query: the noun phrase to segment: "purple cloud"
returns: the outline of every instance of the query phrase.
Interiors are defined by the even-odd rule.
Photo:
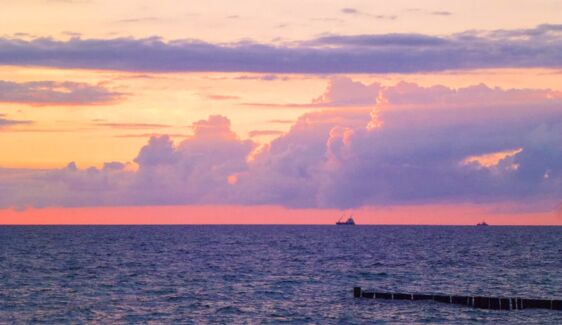
[[[335,77],[330,79],[328,86],[324,94],[312,101],[313,104],[320,106],[371,106],[375,104],[381,87],[377,82],[369,85],[365,85],[360,82],[355,82],[349,78],[343,77]]]
[[[375,15],[368,13],[362,11],[354,8],[350,8],[349,7],[345,8],[341,8],[340,12],[347,15],[351,15],[368,17],[381,20],[393,20],[397,18],[397,16],[393,15]]]
[[[27,124],[33,123],[31,122],[33,121],[25,120],[20,120],[6,119],[3,114],[0,114],[0,130],[4,128],[16,125]]]
[[[354,46],[363,47],[388,47],[393,46],[416,47],[427,47],[451,44],[451,40],[446,38],[416,34],[385,34],[381,35],[365,35],[345,36],[339,35],[323,36],[312,41],[313,44],[320,45]]]
[[[285,81],[289,79],[286,77],[281,77],[277,75],[273,74],[267,74],[263,75],[244,75],[236,77],[233,79],[240,80],[251,80],[272,81],[279,81],[277,80]]]
[[[261,194],[252,196],[252,200],[301,207],[311,206],[347,208],[365,205],[458,202],[495,202],[505,200],[523,200],[539,202],[533,209],[549,209],[562,198],[562,189],[559,185],[562,180],[562,148],[558,139],[562,139],[562,96],[554,91],[525,89],[507,90],[480,85],[453,90],[443,86],[424,88],[414,84],[400,83],[395,86],[381,88],[379,92],[385,99],[384,103],[376,108],[371,115],[364,111],[326,111],[303,115],[289,133],[273,141],[266,152],[256,158],[256,162],[240,183]],[[490,155],[498,156],[496,163],[465,164],[466,159],[470,157],[476,161]],[[500,155],[509,150],[513,155]]]
[[[68,82],[42,81],[26,82],[20,83],[0,80],[0,102],[7,103],[19,103],[39,106],[48,105],[95,105],[108,104],[119,100],[123,98],[124,94],[112,91],[100,85],[92,85],[84,83]]]
[[[455,69],[506,68],[562,68],[562,60],[560,54],[562,25],[541,25],[531,29],[483,31],[471,31],[445,36],[437,36],[418,34],[391,34],[346,36],[338,35],[325,36],[290,46],[277,46],[248,42],[228,44],[215,44],[192,40],[164,41],[159,38],[135,39],[128,38],[108,39],[84,39],[74,38],[65,42],[42,38],[30,40],[0,38],[0,64],[70,68],[115,70],[145,72],[192,72],[205,71],[279,73],[409,73],[439,71]]]
[[[239,139],[230,129],[230,121],[224,117],[216,115],[192,124],[194,134],[176,145],[168,136],[152,137],[135,158],[136,170],[121,162],[107,162],[102,169],[94,168],[81,169],[74,163],[70,163],[64,168],[56,170],[24,170],[0,169],[0,207],[14,207],[23,208],[27,206],[43,207],[48,206],[101,206],[205,203],[222,201],[227,202],[233,196],[229,193],[234,189],[230,183],[235,174],[247,170],[246,159],[255,145],[251,141]]]
[[[345,14],[349,14],[353,15],[360,14],[360,11],[354,8],[342,8],[340,11]]]
[[[484,85],[454,89],[442,86],[424,87],[409,83],[399,83],[394,86],[367,85],[341,80],[330,84],[327,99],[345,103],[373,100],[366,96],[367,90],[379,91],[375,108],[349,109],[345,108],[317,111],[301,116],[288,131],[257,151],[252,141],[240,139],[230,128],[230,121],[222,116],[213,116],[192,124],[193,134],[176,144],[168,136],[152,137],[135,158],[137,169],[113,162],[100,169],[79,169],[73,163],[60,170],[35,171],[31,170],[0,170],[0,206],[54,205],[71,206],[195,204],[276,204],[291,207],[330,207],[342,209],[373,205],[436,203],[485,203],[524,202],[530,210],[552,210],[558,206],[562,195],[562,98],[550,90],[490,88]],[[359,90],[345,92],[351,86]]]
[[[243,103],[241,105],[277,108],[281,107],[290,108],[317,108],[340,107],[372,107],[376,104],[380,107],[389,104],[394,108],[422,107],[431,108],[448,108],[489,105],[504,106],[531,105],[537,103],[560,103],[562,99],[562,92],[549,89],[511,89],[491,88],[483,84],[462,88],[454,89],[439,85],[428,87],[422,87],[414,83],[401,82],[393,86],[383,86],[378,83],[365,84],[354,81],[346,77],[339,76],[330,78],[328,86],[323,94],[308,103],[289,103],[285,104],[273,103]]]

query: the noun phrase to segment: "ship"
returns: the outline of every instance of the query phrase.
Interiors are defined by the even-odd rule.
[[[478,227],[485,226],[490,226],[484,221],[481,222],[476,224],[476,226],[480,226]]]
[[[355,222],[352,216],[349,217],[346,221],[342,221],[343,215],[336,223],[336,225],[355,225]]]

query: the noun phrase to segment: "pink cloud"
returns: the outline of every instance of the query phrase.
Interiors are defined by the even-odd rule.
[[[275,205],[296,208],[326,208],[343,209],[373,206],[443,204],[523,202],[531,211],[551,211],[559,205],[562,198],[562,148],[559,140],[562,136],[562,105],[550,90],[507,90],[482,86],[452,89],[443,86],[427,87],[403,83],[390,87],[368,86],[342,79],[331,83],[324,100],[342,103],[355,103],[372,101],[371,91],[376,90],[388,100],[385,105],[376,104],[373,108],[343,108],[311,112],[301,116],[290,129],[256,152],[252,141],[240,139],[232,130],[226,117],[215,115],[192,124],[193,134],[177,144],[166,136],[152,137],[135,158],[136,169],[114,164],[102,169],[80,169],[73,165],[60,170],[19,172],[0,170],[0,206],[74,206],[204,204]],[[495,160],[485,168],[475,168],[474,164],[465,163],[470,156],[486,165],[490,154]],[[521,99],[515,103],[510,96]]]
[[[0,223],[20,225],[61,224],[138,224],[142,225],[153,224],[333,224],[342,211],[334,209],[289,209],[278,206],[204,205],[182,206],[134,206],[116,207],[27,209],[23,211],[0,209]],[[562,214],[528,212],[516,214],[498,211],[498,205],[483,205],[457,204],[455,205],[420,205],[385,207],[380,208],[366,207],[354,210],[356,220],[360,225],[373,224],[415,224],[422,225],[426,224],[473,225],[485,219],[491,225],[560,225],[562,221]]]
[[[543,105],[548,104],[562,104],[562,92],[549,89],[505,89],[498,87],[489,87],[484,84],[480,84],[456,89],[440,85],[436,85],[429,87],[424,87],[414,83],[402,81],[394,85],[384,86],[376,82],[365,84],[343,76],[338,76],[330,79],[327,87],[324,92],[309,103],[243,103],[243,105],[250,106],[280,108],[278,107],[296,108],[374,107],[376,105],[380,108],[391,107],[395,109],[423,108],[430,109],[445,108],[443,109],[479,107],[485,106],[508,107],[537,104]]]
[[[335,77],[330,80],[328,86],[324,94],[313,100],[313,103],[322,106],[362,106],[375,105],[381,85],[377,83],[366,85],[360,82],[356,82],[346,77]]]
[[[421,107],[430,108],[443,108],[450,109],[456,107],[472,107],[493,106],[497,107],[504,106],[508,107],[537,104],[543,105],[551,103],[559,104],[562,103],[562,92],[548,89],[503,89],[498,87],[492,88],[482,84],[462,88],[454,89],[439,85],[430,87],[422,87],[414,83],[400,82],[394,86],[386,87],[381,91],[381,95],[380,104],[387,104],[395,108]]]

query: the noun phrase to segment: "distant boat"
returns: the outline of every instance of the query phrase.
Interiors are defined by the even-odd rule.
[[[336,223],[336,225],[355,225],[354,219],[353,219],[351,215],[346,221],[342,221],[343,215]]]
[[[484,221],[480,222],[482,223],[477,223],[476,226],[490,226]]]

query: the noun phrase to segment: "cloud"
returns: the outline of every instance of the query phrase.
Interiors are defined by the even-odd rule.
[[[6,129],[2,130],[3,132],[16,133],[75,133],[84,130],[83,128],[70,128],[64,129],[42,128],[29,128],[15,129],[9,128],[11,129]],[[29,123],[34,123],[33,121],[29,121]]]
[[[294,123],[289,131],[280,135],[264,147],[257,148],[253,141],[240,139],[231,129],[230,122],[226,117],[216,115],[192,124],[193,134],[177,144],[167,136],[152,137],[135,158],[136,168],[128,168],[126,164],[109,164],[103,168],[79,169],[73,163],[62,169],[42,171],[24,170],[0,170],[0,206],[35,206],[58,205],[66,206],[203,204],[276,204],[288,207],[349,209],[357,207],[412,204],[523,203],[529,211],[554,211],[562,199],[562,100],[547,89],[503,89],[480,85],[455,89],[442,86],[424,87],[409,83],[399,83],[393,86],[357,85],[356,81],[339,79],[331,83],[325,100],[346,103],[372,101],[366,92],[378,91],[377,103],[369,108],[336,107],[304,114]],[[350,87],[357,90],[345,92]]]
[[[246,102],[241,105],[268,108],[297,108],[302,109],[351,106],[359,107],[375,105],[380,89],[382,89],[380,84],[376,83],[365,85],[360,82],[355,82],[349,78],[345,77],[331,77],[328,86],[324,93],[318,97],[313,99],[310,103],[266,103]]]
[[[193,124],[194,135],[184,140],[176,146],[171,141],[168,137],[152,138],[147,145],[142,148],[135,161],[139,166],[139,170],[132,188],[141,190],[139,194],[133,198],[136,204],[147,202],[159,204],[167,204],[228,201],[230,197],[229,193],[232,189],[228,178],[247,169],[246,159],[255,145],[250,141],[241,140],[230,129],[230,121],[222,116],[215,115],[206,120],[199,121]]]
[[[448,16],[452,15],[452,13],[448,11],[434,11],[430,12],[431,15],[438,16]]]
[[[294,124],[294,122],[296,121],[292,120],[277,119],[273,120],[269,120],[268,123],[279,124]]]
[[[439,108],[470,107],[480,107],[484,105],[500,107],[512,107],[516,106],[540,104],[560,105],[562,102],[562,92],[548,89],[503,89],[498,87],[492,88],[482,84],[462,88],[454,89],[439,85],[428,87],[422,87],[414,83],[401,82],[393,86],[381,88],[378,98],[378,103],[382,105],[389,104],[394,108],[418,107]]]
[[[425,15],[438,16],[449,16],[453,15],[453,13],[449,11],[445,10],[432,10],[434,11],[418,8],[410,8],[412,9],[408,9],[404,10],[404,12],[409,13],[416,13]]]
[[[340,11],[345,14],[349,14],[353,15],[360,14],[360,11],[354,8],[342,8]]]
[[[291,207],[319,207],[316,197],[319,189],[319,180],[322,174],[321,165],[325,159],[327,138],[331,129],[338,125],[342,127],[357,128],[363,128],[369,121],[369,115],[368,110],[359,111],[353,110],[328,110],[305,114],[298,119],[289,132],[274,140],[255,156],[247,172],[242,174],[238,177],[236,197],[234,200],[246,204],[278,204]]]
[[[166,124],[148,123],[124,123],[102,122],[95,122],[94,125],[97,126],[110,128],[117,129],[150,129],[165,128],[169,128],[173,126],[171,125]]]
[[[493,88],[483,85],[454,89],[443,86],[423,87],[409,83],[400,83],[394,86],[379,87],[379,100],[374,111],[341,109],[304,114],[288,133],[273,141],[261,154],[257,155],[249,171],[239,176],[237,185],[244,189],[241,201],[249,203],[274,203],[294,207],[332,207],[344,209],[367,205],[380,205],[434,203],[475,203],[513,201],[525,202],[531,210],[551,209],[562,198],[562,174],[558,172],[553,176],[552,172],[562,170],[562,146],[556,139],[562,138],[562,97],[550,90]],[[342,92],[342,101],[372,102],[373,97],[364,97],[363,92],[369,85],[363,84],[359,92]],[[346,88],[352,81],[331,83],[324,98],[330,98],[330,94]]]
[[[368,17],[376,19],[385,20],[393,20],[397,18],[397,16],[393,15],[375,15],[364,12],[357,9],[353,8],[346,7],[341,9],[340,12],[347,15],[361,16]]]
[[[16,125],[27,124],[33,123],[32,121],[26,120],[15,120],[3,118],[4,114],[0,114],[0,130],[1,130],[8,127]]]
[[[251,138],[263,136],[276,136],[280,135],[284,133],[283,131],[275,130],[253,130],[248,133],[248,134]]]
[[[417,34],[388,34],[384,35],[366,35],[344,36],[340,35],[324,36],[311,41],[318,45],[345,46],[372,47],[387,47],[394,46],[417,47],[445,45],[451,42],[447,39],[434,36],[429,36]]]
[[[285,81],[289,79],[289,78],[285,76],[281,77],[277,75],[273,74],[266,74],[262,75],[244,75],[236,77],[233,79],[240,80],[252,80],[271,81],[275,81],[280,80]]]
[[[75,163],[69,163],[64,169],[52,170],[0,169],[0,206],[22,209],[31,206],[37,207],[58,206],[110,206],[119,205],[127,202],[127,198],[123,195],[123,189],[130,183],[134,173],[129,171],[125,168],[119,169],[112,163],[101,169],[91,168],[80,170]]]
[[[187,134],[179,133],[142,133],[138,134],[123,134],[117,135],[114,137],[119,138],[146,138],[161,137],[163,136],[184,138],[189,136]]]
[[[200,94],[204,97],[211,100],[221,100],[219,101],[228,100],[236,100],[241,98],[238,96],[229,95],[213,94]]]
[[[530,29],[479,31],[471,31],[445,36],[417,34],[331,35],[283,46],[255,43],[247,41],[227,44],[215,44],[193,40],[164,41],[157,37],[142,39],[123,38],[111,39],[73,39],[62,41],[44,38],[31,40],[0,38],[0,65],[46,66],[64,68],[99,69],[144,72],[253,72],[269,74],[278,73],[410,73],[440,71],[455,69],[463,70],[489,68],[561,68],[560,49],[562,42],[562,25],[541,25]]]
[[[335,77],[330,79],[329,84],[324,94],[312,101],[312,103],[321,106],[373,106],[376,102],[381,86],[377,83],[366,85],[360,82],[355,82],[349,78],[343,77]]]
[[[14,207],[23,208],[29,206],[41,207],[48,206],[101,206],[182,204],[198,202],[209,202],[228,201],[232,189],[230,183],[232,176],[247,169],[246,158],[254,147],[253,142],[239,139],[230,129],[230,121],[224,117],[216,115],[192,124],[193,135],[176,144],[167,136],[152,137],[135,158],[136,168],[129,168],[129,164],[114,162],[106,163],[103,168],[93,168],[81,169],[74,163],[69,163],[65,168],[54,170],[28,170],[0,169],[0,207]]]
[[[43,81],[25,82],[20,83],[0,80],[0,102],[7,103],[15,103],[28,104],[36,106],[55,105],[98,105],[109,104],[122,99],[125,94],[110,90],[101,85],[92,85],[84,83],[68,82]]]
[[[162,18],[150,16],[146,16],[148,17],[144,17],[132,18],[116,20],[115,23],[121,23],[125,24],[136,23],[143,23],[158,22],[162,21]]]
[[[548,89],[512,89],[492,88],[482,84],[456,89],[450,88],[440,85],[428,87],[423,87],[414,83],[402,82],[392,86],[383,86],[376,82],[369,84],[364,84],[342,76],[337,76],[329,79],[328,87],[319,97],[315,98],[309,103],[242,103],[242,105],[269,108],[303,108],[301,109],[336,107],[373,107],[376,103],[380,109],[390,104],[393,109],[418,107],[437,108],[446,108],[480,106],[484,103],[487,105],[504,106],[531,105],[535,103],[543,103],[560,104],[562,100],[562,92]]]
[[[507,150],[468,157],[463,160],[460,164],[467,165],[472,165],[478,168],[493,168],[498,166],[502,162],[506,161],[506,159],[511,158],[520,153],[524,149],[520,148],[511,150]],[[510,168],[518,168],[518,165],[511,165]]]

